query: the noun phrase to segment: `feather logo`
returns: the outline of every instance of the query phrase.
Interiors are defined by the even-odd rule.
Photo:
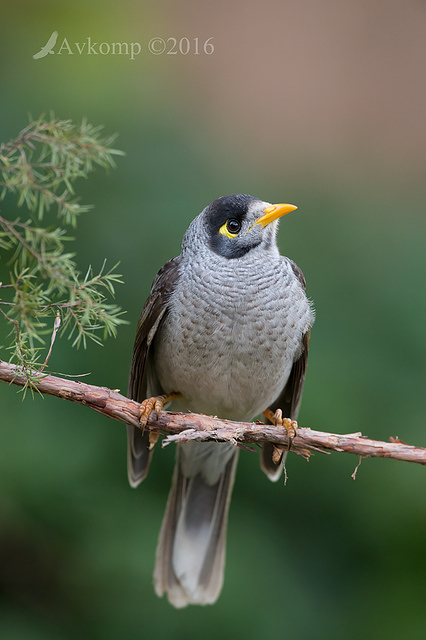
[[[54,54],[53,47],[55,46],[58,36],[58,31],[53,31],[47,42],[40,50],[40,51],[33,55],[33,59],[37,59],[42,58],[49,54]]]

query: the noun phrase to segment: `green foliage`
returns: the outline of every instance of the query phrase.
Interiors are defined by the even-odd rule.
[[[74,195],[73,185],[77,178],[85,177],[98,165],[105,168],[114,167],[113,156],[123,153],[110,147],[115,137],[101,138],[101,127],[95,127],[84,121],[79,126],[67,121],[41,117],[23,130],[16,139],[0,146],[0,162],[2,198],[9,192],[18,196],[18,206],[26,205],[30,216],[22,222],[20,218],[13,220],[0,216],[0,248],[9,259],[10,271],[8,283],[0,283],[0,288],[6,299],[0,298],[0,313],[10,324],[12,360],[28,371],[40,364],[40,355],[46,351],[45,334],[51,335],[50,347],[42,368],[46,365],[57,332],[68,334],[73,346],[86,345],[88,338],[100,344],[101,338],[116,334],[117,326],[123,322],[121,308],[107,300],[114,295],[114,284],[122,282],[114,268],[106,270],[105,263],[96,275],[90,266],[83,277],[77,269],[74,253],[65,251],[65,243],[74,239],[66,235],[66,225],[76,226],[78,215],[87,211],[92,207],[79,204]],[[41,221],[52,208],[56,209],[57,226],[42,226]]]

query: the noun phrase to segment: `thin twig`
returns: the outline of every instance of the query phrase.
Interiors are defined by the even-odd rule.
[[[48,353],[44,362],[40,370],[43,371],[47,364],[51,354],[58,330],[59,330],[61,323],[61,316],[59,311],[57,311],[57,314],[55,318],[53,332],[52,331],[51,341]]]
[[[26,248],[28,252],[36,258],[40,262],[42,262],[42,258],[24,239],[15,229],[15,223],[12,223],[8,220],[0,216],[0,223],[4,229],[10,232],[17,239],[20,244]]]

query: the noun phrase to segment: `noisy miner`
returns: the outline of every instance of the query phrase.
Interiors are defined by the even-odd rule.
[[[157,274],[139,320],[129,380],[129,397],[141,403],[141,425],[145,425],[152,410],[159,412],[170,400],[174,410],[207,414],[237,421],[251,421],[258,416],[266,416],[272,423],[283,424],[281,417],[297,420],[307,363],[309,335],[314,319],[313,308],[305,293],[305,279],[297,264],[279,253],[276,237],[279,218],[298,208],[288,204],[270,204],[250,195],[240,194],[220,197],[207,206],[192,222],[184,235],[180,255],[168,261]],[[191,604],[209,604],[217,600],[223,584],[228,511],[238,458],[238,448],[229,443],[194,442],[178,445],[172,484],[158,542],[154,575],[155,592],[160,596],[166,593],[171,604],[178,608]],[[138,486],[147,475],[152,454],[148,433],[128,425],[128,476],[132,487]],[[273,445],[264,445],[261,454],[261,468],[273,482],[278,479],[284,465]],[[289,427],[289,442],[294,434]]]

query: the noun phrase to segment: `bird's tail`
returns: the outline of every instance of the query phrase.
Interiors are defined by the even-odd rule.
[[[238,457],[238,450],[230,444],[202,443],[193,442],[178,447],[177,457],[172,484],[158,542],[154,575],[154,584],[157,595],[161,596],[166,593],[171,604],[178,608],[184,607],[190,604],[212,604],[218,599],[223,583],[225,556],[227,521],[230,501]]]

